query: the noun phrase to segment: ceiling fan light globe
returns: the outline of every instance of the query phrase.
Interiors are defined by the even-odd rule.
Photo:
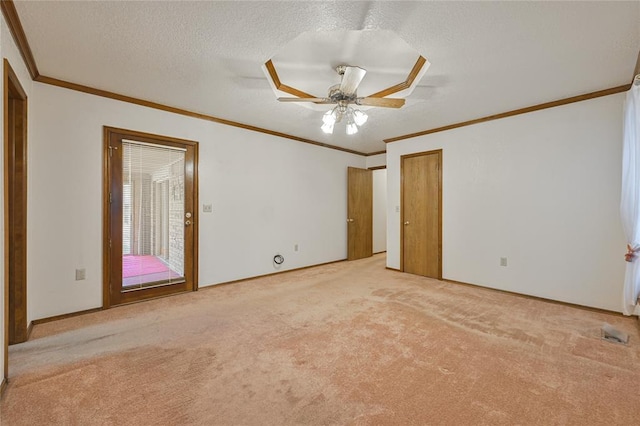
[[[324,114],[322,119],[324,124],[334,124],[336,121],[336,117],[335,110],[329,110]]]
[[[353,119],[356,125],[361,126],[367,122],[368,116],[367,114],[359,110],[354,110],[353,115]]]
[[[356,124],[354,123],[348,123],[346,127],[346,134],[348,135],[352,135],[357,133],[358,132],[358,128]]]
[[[334,123],[332,122],[326,122],[321,126],[321,130],[325,133],[327,134],[331,134],[333,133]]]

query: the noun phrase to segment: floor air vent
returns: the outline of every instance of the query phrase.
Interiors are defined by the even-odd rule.
[[[629,335],[615,328],[606,322],[601,329],[601,339],[612,343],[623,344],[627,344],[629,339]]]

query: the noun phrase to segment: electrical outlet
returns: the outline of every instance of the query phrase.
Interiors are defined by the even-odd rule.
[[[206,213],[212,213],[212,205],[210,204],[203,204],[203,212]]]
[[[294,246],[294,251],[298,252],[299,250],[299,246],[300,245],[296,244]]]
[[[76,269],[75,272],[75,279],[76,281],[81,280],[85,280],[86,276],[86,271],[83,267],[82,269]]]
[[[505,257],[501,257],[500,260],[500,266],[506,267],[507,265],[507,258]]]

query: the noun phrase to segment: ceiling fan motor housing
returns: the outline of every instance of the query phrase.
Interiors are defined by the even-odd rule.
[[[341,84],[337,84],[330,87],[329,90],[328,97],[332,102],[336,103],[340,103],[341,100],[347,103],[354,103],[357,97],[357,93],[355,92],[350,95],[345,95],[340,89]]]

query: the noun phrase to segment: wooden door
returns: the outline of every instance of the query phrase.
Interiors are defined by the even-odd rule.
[[[441,219],[442,209],[442,170],[441,166],[442,150],[428,152],[401,157],[402,198],[401,202],[402,220],[402,250],[401,255],[402,271],[410,273],[440,279],[442,278],[442,255],[441,251],[442,243]]]
[[[373,188],[372,171],[370,170],[348,167],[348,216],[347,220],[348,232],[348,260],[353,260],[372,256],[373,252]]]
[[[104,189],[104,248],[103,307],[143,300],[197,289],[197,227],[198,223],[197,176],[197,162],[198,146],[196,142],[119,129],[105,128],[104,148],[105,164]]]
[[[27,97],[9,63],[4,59],[4,130],[5,140],[4,144],[5,166],[5,288],[5,319],[8,331],[5,344],[5,379],[8,373],[8,345],[24,342],[28,339],[27,306]]]

